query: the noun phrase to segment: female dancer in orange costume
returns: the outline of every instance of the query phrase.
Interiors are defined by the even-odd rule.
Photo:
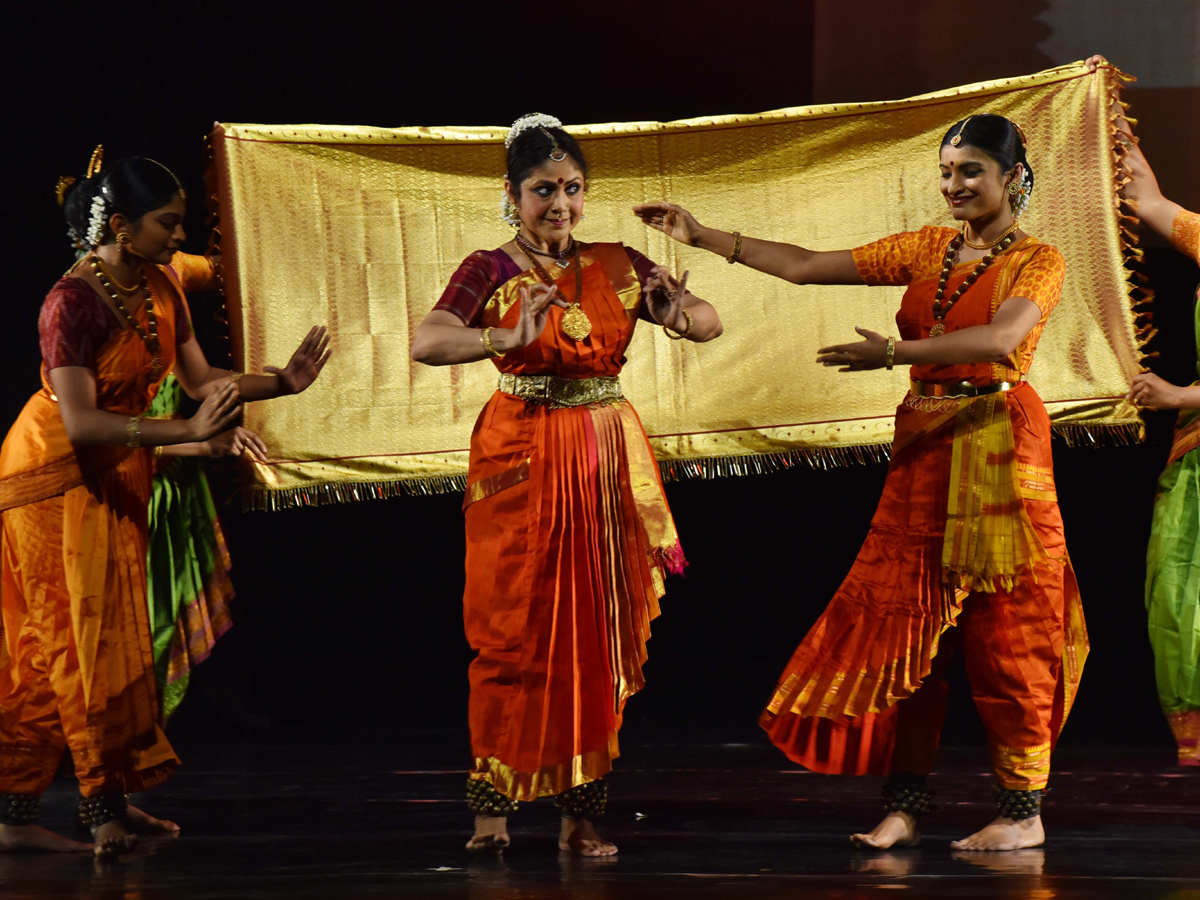
[[[977,114],[950,127],[940,147],[941,190],[960,229],[930,226],[848,251],[820,252],[706,229],[679,206],[660,203],[635,208],[642,220],[671,236],[797,284],[908,285],[897,319],[901,340],[857,328],[864,341],[821,349],[818,362],[847,372],[911,364],[912,389],[897,410],[895,442],[884,493],[863,547],[847,579],[795,653],[760,721],[773,740],[791,759],[822,773],[891,774],[884,791],[886,816],[872,832],[852,837],[860,845],[882,848],[918,841],[917,816],[931,807],[925,780],[933,764],[946,707],[945,666],[952,650],[961,645],[976,704],[987,728],[998,789],[998,818],[954,847],[993,851],[1035,846],[1044,841],[1039,802],[1049,774],[1050,752],[1075,693],[1086,644],[1077,588],[1067,556],[1053,482],[1049,419],[1040,399],[1023,377],[1029,369],[1037,341],[1060,295],[1065,267],[1059,251],[1021,232],[1017,219],[1034,184],[1022,133],[1005,117]]]
[[[38,799],[54,776],[64,745],[70,748],[80,786],[80,819],[91,828],[96,855],[111,855],[132,846],[135,831],[177,833],[175,824],[158,820],[127,804],[126,794],[162,783],[179,762],[161,730],[146,595],[147,516],[155,447],[207,440],[220,445],[222,453],[264,452],[258,437],[232,425],[242,402],[301,392],[315,380],[328,356],[324,329],[312,329],[285,369],[239,379],[208,365],[189,327],[183,286],[213,277],[210,260],[175,255],[183,240],[184,193],[173,173],[152,159],[130,158],[101,173],[99,149],[84,180],[65,197],[65,215],[83,255],[70,274],[54,284],[41,309],[42,388],[30,398],[0,449],[0,605],[4,635],[0,647],[0,849],[78,850],[90,848],[36,826]],[[187,420],[152,420],[143,418],[162,380],[173,370],[189,395],[202,401],[196,415]]]
[[[652,452],[635,411],[623,398],[617,377],[638,318],[662,324],[671,336],[704,342],[721,334],[715,310],[640,254],[617,243],[578,244],[570,234],[582,218],[588,166],[578,145],[556,119],[534,113],[515,122],[509,134],[504,217],[519,229],[513,240],[492,251],[476,251],[463,262],[437,305],[417,329],[411,357],[435,366],[491,359],[501,372],[498,389],[482,412],[473,431],[465,508],[467,547],[464,611],[468,639],[478,654],[471,666],[470,722],[475,765],[468,779],[468,803],[476,815],[476,831],[467,849],[497,851],[509,844],[505,817],[522,801],[553,794],[563,814],[559,848],[588,856],[611,856],[617,848],[597,835],[591,821],[603,810],[624,700],[642,687],[650,620],[657,616],[665,570],[678,571],[684,562]]]

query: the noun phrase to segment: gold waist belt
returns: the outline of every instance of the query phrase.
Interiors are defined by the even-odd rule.
[[[500,374],[498,382],[498,390],[532,403],[544,403],[554,407],[577,407],[619,401],[623,397],[618,376],[599,376],[577,379],[570,379],[549,375],[526,375]]]
[[[1010,390],[1016,387],[1020,382],[1004,382],[980,386],[964,382],[945,384],[927,383],[910,381],[910,393],[916,397],[960,399],[969,398]]]

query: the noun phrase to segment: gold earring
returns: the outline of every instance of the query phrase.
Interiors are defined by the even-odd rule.
[[[1009,194],[1014,196],[1018,194],[1020,190],[1019,186],[1015,182],[1008,184],[1007,190]]]
[[[119,244],[128,244],[132,242],[132,237],[130,233],[126,231],[121,231],[116,235],[116,239]]]

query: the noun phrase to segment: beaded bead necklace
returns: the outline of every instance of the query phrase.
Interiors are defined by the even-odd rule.
[[[162,372],[161,345],[158,336],[158,324],[156,315],[153,309],[153,298],[148,285],[144,268],[141,274],[141,281],[138,290],[145,295],[144,303],[149,329],[144,329],[131,315],[117,291],[111,278],[101,264],[99,258],[94,256],[88,258],[94,274],[99,282],[107,291],[117,310],[140,338],[151,357],[150,373],[155,379]]]
[[[961,232],[954,237],[947,248],[938,287],[933,302],[933,312],[935,323],[930,330],[929,337],[937,337],[945,332],[944,320],[949,312],[970,287],[983,273],[997,256],[1013,243],[1014,237],[1010,230],[991,250],[988,255],[982,258],[974,270],[966,276],[943,308],[943,301],[946,285],[956,256],[965,241],[965,234]]]
[[[576,252],[576,244],[572,236],[568,246],[563,250],[556,253],[551,253],[539,250],[521,234],[517,232],[515,236],[515,241],[530,259],[534,254],[552,259],[559,268],[566,269],[570,264],[570,260]]]

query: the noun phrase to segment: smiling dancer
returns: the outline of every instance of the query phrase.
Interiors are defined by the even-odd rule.
[[[127,794],[162,784],[179,762],[161,730],[147,606],[147,519],[155,447],[214,439],[228,431],[243,402],[302,392],[316,379],[328,356],[324,329],[312,329],[285,368],[243,377],[209,366],[190,328],[181,284],[169,267],[184,238],[185,193],[174,175],[157,161],[136,157],[122,160],[102,174],[99,148],[84,178],[65,197],[65,216],[82,256],[69,274],[54,285],[41,308],[42,388],[30,398],[5,439],[0,456],[0,605],[4,634],[0,646],[0,849],[93,850],[100,857],[131,848],[136,832],[178,833],[178,827],[128,805]],[[39,798],[55,775],[64,746],[70,749],[80,787],[79,819],[91,828],[94,846],[71,841],[36,825]],[[145,415],[161,383],[172,371],[200,407],[190,419],[150,420]],[[230,452],[241,443],[237,429],[222,445]]]
[[[468,804],[476,815],[471,851],[498,852],[509,844],[506,816],[521,802],[552,794],[563,816],[558,847],[583,856],[610,856],[618,849],[597,834],[591,821],[604,810],[623,704],[641,686],[650,621],[658,614],[664,573],[681,571],[683,558],[654,457],[638,417],[622,394],[618,378],[638,318],[662,325],[669,338],[706,342],[722,333],[717,311],[642,255],[617,243],[579,244],[571,234],[583,215],[588,166],[576,141],[551,117],[533,113],[516,121],[509,132],[502,216],[517,229],[513,240],[492,251],[477,251],[464,260],[437,305],[417,329],[411,358],[434,366],[491,360],[500,372],[499,387],[478,419],[472,436],[465,509],[467,554],[464,610],[467,638],[478,654],[470,666],[470,726],[475,765],[468,778]]]
[[[1044,840],[1039,801],[1048,780],[1051,750],[1073,698],[1086,647],[1077,588],[1067,555],[1054,487],[1048,414],[1035,391],[1025,380],[1040,335],[1060,295],[1065,266],[1059,251],[1021,232],[1017,221],[1034,185],[1023,135],[1015,124],[998,115],[974,115],[951,126],[940,146],[940,185],[958,228],[927,227],[850,250],[822,252],[706,229],[678,205],[650,204],[634,208],[643,221],[677,239],[797,284],[908,285],[897,318],[899,340],[857,327],[863,341],[821,349],[818,362],[846,372],[911,365],[912,388],[897,410],[893,450],[884,492],[864,545],[846,580],[789,663],[760,722],[788,757],[819,772],[890,775],[884,789],[886,816],[873,831],[852,837],[858,845],[880,848],[917,843],[917,817],[932,807],[926,778],[933,765],[946,708],[945,668],[953,649],[961,647],[977,708],[987,728],[997,787],[997,818],[953,847],[970,850],[1005,850],[1036,846]]]

